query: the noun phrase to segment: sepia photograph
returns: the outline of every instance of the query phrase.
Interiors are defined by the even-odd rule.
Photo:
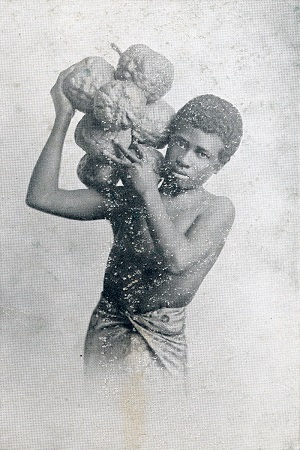
[[[300,5],[297,1],[267,0],[48,0],[42,1],[2,0],[1,33],[2,70],[1,109],[1,230],[0,375],[1,391],[0,450],[299,450],[299,226],[299,131]]]

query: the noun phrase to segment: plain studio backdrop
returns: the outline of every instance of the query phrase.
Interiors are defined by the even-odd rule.
[[[300,4],[286,0],[228,0],[189,1],[61,0],[35,1],[2,0],[1,33],[1,242],[1,401],[0,450],[100,449],[223,450],[297,450],[298,384],[297,352],[298,346],[296,297],[297,293],[297,264],[296,215],[298,154],[296,135],[298,131],[296,71],[298,67],[296,33]],[[145,44],[169,58],[175,66],[175,80],[166,99],[176,110],[197,94],[214,93],[234,103],[242,113],[245,132],[241,147],[226,167],[206,185],[208,190],[231,198],[236,207],[236,220],[223,251],[188,309],[187,328],[191,390],[188,406],[181,411],[175,387],[172,398],[156,397],[156,404],[137,418],[132,410],[126,425],[115,394],[116,403],[95,390],[94,396],[86,393],[83,381],[82,355],[84,338],[91,312],[99,298],[106,261],[112,241],[111,227],[105,222],[77,222],[47,215],[25,206],[25,196],[31,172],[52,127],[54,110],[49,92],[60,71],[87,56],[101,55],[116,66],[118,56],[109,45],[113,42],[122,49],[137,43]],[[66,140],[61,173],[61,186],[70,189],[82,187],[76,175],[76,167],[84,152],[74,143],[74,128],[82,114],[76,113]],[[147,403],[142,395],[140,406]]]

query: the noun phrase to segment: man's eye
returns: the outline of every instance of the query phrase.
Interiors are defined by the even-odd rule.
[[[205,152],[201,151],[198,151],[197,154],[200,158],[208,158],[208,156]]]
[[[177,146],[178,146],[183,149],[187,149],[187,143],[183,141],[177,140],[175,142]]]

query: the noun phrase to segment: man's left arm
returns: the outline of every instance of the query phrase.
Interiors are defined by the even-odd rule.
[[[144,205],[146,218],[150,233],[157,251],[160,253],[170,272],[176,274],[183,272],[191,266],[222,248],[234,220],[235,214],[234,206],[227,197],[217,197],[209,209],[203,214],[198,216],[186,233],[180,232],[168,215],[157,186],[157,176],[154,172],[146,152],[141,145],[136,146],[136,153],[118,146],[125,159],[120,159],[113,156],[111,158],[125,167],[130,185],[139,195]]]
[[[180,273],[184,271],[194,264],[206,258],[222,247],[233,223],[235,214],[234,207],[230,200],[225,197],[220,197],[216,198],[209,210],[196,218],[186,233],[180,232],[169,217],[157,189],[151,189],[142,194],[145,207],[148,226],[156,248],[163,257],[171,273]]]

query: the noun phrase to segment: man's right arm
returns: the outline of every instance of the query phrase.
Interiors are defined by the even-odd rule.
[[[74,113],[72,106],[68,99],[64,95],[62,89],[62,83],[67,71],[60,74],[56,83],[51,92],[56,112],[56,116],[53,128],[45,146],[36,164],[31,177],[27,193],[26,202],[28,206],[50,214],[72,219],[85,220],[105,219],[110,218],[114,211],[121,206],[122,198],[118,188],[102,193],[91,189],[65,190],[58,187],[62,151],[67,131]]]

